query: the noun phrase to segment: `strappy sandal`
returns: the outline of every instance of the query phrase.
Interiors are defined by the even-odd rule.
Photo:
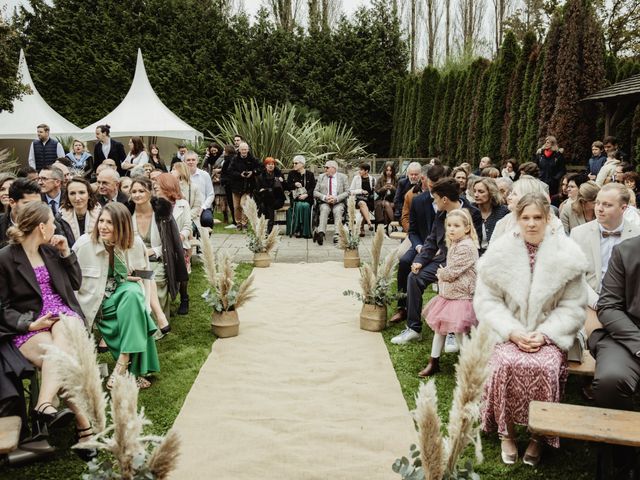
[[[79,458],[85,462],[89,462],[98,455],[98,450],[94,448],[83,448],[77,447],[73,449]],[[93,436],[93,427],[92,426],[82,429],[76,428],[76,435],[77,441],[79,444],[81,439],[86,438]]]
[[[143,377],[137,377],[136,380],[136,384],[139,389],[146,389],[150,387],[151,387],[151,382],[146,379]]]
[[[67,408],[59,410],[52,404],[49,402],[44,402],[37,407],[34,412],[37,422],[45,424],[48,429],[52,429],[64,427],[73,421],[75,417],[75,413]],[[53,412],[47,413],[46,410],[50,408],[54,410]]]
[[[523,457],[523,463],[533,467],[537,466],[541,458],[542,450],[543,445],[540,439],[532,436],[528,447]],[[538,450],[537,455],[533,455],[529,453],[529,449],[534,445],[537,445]]]
[[[517,445],[514,438],[509,437],[505,436],[501,436],[501,458],[503,463],[509,465],[515,464],[518,460],[518,456]],[[513,442],[516,446],[516,453],[509,453],[505,452],[504,447],[504,443],[508,441]]]
[[[117,376],[124,376],[126,373],[130,362],[126,363],[117,362],[106,384],[106,388],[109,390],[112,390]],[[124,369],[120,369],[117,367],[124,367]]]

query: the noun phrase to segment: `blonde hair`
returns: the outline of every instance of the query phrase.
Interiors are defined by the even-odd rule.
[[[186,164],[182,162],[177,162],[173,165],[172,169],[174,169],[178,172],[179,176],[179,180],[187,182],[187,184],[191,185],[191,178]]]
[[[578,195],[576,199],[571,206],[573,211],[577,214],[584,214],[584,204],[587,202],[592,202],[596,200],[597,195],[600,190],[600,186],[591,180],[580,185],[578,191]]]
[[[52,216],[51,208],[45,203],[38,201],[34,201],[21,206],[18,210],[15,225],[9,228],[6,233],[10,243],[15,244],[21,244],[25,239],[29,235],[42,224],[46,224]]]
[[[476,248],[479,248],[479,242],[477,234],[470,214],[468,210],[463,208],[459,208],[447,213],[446,217],[445,222],[452,217],[457,217],[462,218],[465,227],[469,228],[468,235],[472,240]],[[446,244],[448,248],[450,245],[450,241],[447,235],[446,240]]]

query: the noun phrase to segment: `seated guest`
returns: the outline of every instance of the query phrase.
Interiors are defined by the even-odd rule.
[[[86,150],[85,144],[81,140],[75,139],[73,142],[72,151],[65,156],[71,161],[72,174],[75,176],[83,176],[87,178],[90,178],[93,168],[93,158]]]
[[[482,172],[485,168],[489,168],[493,166],[493,164],[490,157],[482,157],[479,162],[478,168],[472,173],[477,176],[482,176]]]
[[[160,156],[159,148],[157,144],[149,144],[149,159],[148,163],[152,169],[159,169],[165,172],[169,171],[164,161]]]
[[[630,172],[634,172],[634,165],[624,161],[619,164],[615,166],[615,170],[613,180],[613,182],[620,183],[624,183],[624,175]]]
[[[16,174],[17,178],[28,178],[26,179],[38,182],[37,181],[38,176],[38,172],[33,168],[29,166],[25,167],[23,167],[18,170]]]
[[[266,157],[263,163],[264,169],[257,173],[256,178],[256,201],[258,206],[259,214],[264,215],[268,222],[267,231],[270,233],[273,228],[275,217],[275,211],[283,206],[285,201],[284,190],[284,180],[282,172],[275,166],[275,159],[271,157]]]
[[[408,276],[411,271],[411,267],[417,254],[419,254],[431,231],[436,212],[430,192],[430,188],[443,176],[444,170],[441,165],[423,165],[421,175],[422,192],[416,195],[410,202],[408,235],[404,242],[408,242],[409,246],[400,258],[397,274],[397,292],[406,293]],[[398,299],[396,312],[389,321],[394,322],[406,320],[406,296]],[[407,195],[414,191],[410,190]]]
[[[401,225],[404,232],[408,232],[410,229],[410,209],[414,197],[430,189],[428,185],[432,185],[440,179],[445,177],[446,167],[440,164],[426,164],[421,167],[421,172],[420,181],[411,189],[406,193],[402,209],[401,221]],[[409,241],[407,236],[400,250],[404,253],[409,247]]]
[[[579,225],[592,221],[595,217],[594,210],[594,204],[600,187],[594,182],[589,181],[580,185],[576,199],[571,205],[564,208],[559,216],[567,235],[569,235],[572,229]]]
[[[42,201],[49,205],[54,215],[57,215],[59,211],[62,198],[62,185],[64,180],[64,176],[61,170],[51,166],[47,166],[40,170],[38,180],[42,196]]]
[[[514,181],[506,177],[502,177],[495,180],[498,187],[500,194],[502,202],[505,206],[507,203],[507,198],[511,191],[513,186]]]
[[[468,176],[466,170],[460,167],[455,167],[452,172],[452,177],[459,183],[460,187],[460,197],[466,197],[466,193],[468,180]]]
[[[61,186],[62,190],[64,190],[67,184],[73,176],[71,172],[70,167],[71,162],[67,157],[63,157],[56,160],[51,166],[58,169],[62,172],[63,176],[63,180]]]
[[[600,295],[597,306],[598,319],[602,327],[593,331],[588,341],[589,350],[596,361],[593,390],[597,407],[633,411],[637,406],[633,398],[640,384],[640,310],[638,302],[638,283],[640,276],[640,265],[638,261],[638,251],[640,251],[640,236],[635,236],[620,243],[612,249],[608,268],[603,278]],[[611,457],[608,463],[612,467],[611,478],[638,479],[637,462],[637,449],[629,447],[602,445],[601,458]]]
[[[373,226],[370,213],[374,207],[374,194],[376,182],[376,178],[369,176],[370,165],[363,163],[359,165],[359,174],[354,176],[350,188],[350,194],[356,196],[356,208],[360,211],[362,218],[360,236],[364,238],[364,231],[365,223],[369,226],[369,230],[373,232]]]
[[[9,194],[8,196],[9,189],[12,183],[16,180],[16,176],[11,173],[0,173],[0,214],[4,213],[8,210],[9,206]]]
[[[453,178],[445,177],[435,183],[431,189],[431,193],[438,212],[435,217],[431,231],[426,241],[414,259],[407,280],[407,295],[406,299],[407,311],[407,328],[390,341],[395,344],[404,344],[421,339],[422,324],[421,317],[423,292],[428,285],[437,281],[436,273],[441,265],[445,264],[447,252],[445,225],[447,212],[460,208],[469,209],[478,237],[482,232],[481,226],[482,222],[480,212],[465,199],[459,199],[459,185]]]
[[[128,197],[129,197],[130,190],[132,181],[130,177],[122,177],[120,180],[119,184],[119,188],[120,192],[121,192]]]
[[[129,171],[135,167],[149,163],[149,158],[144,146],[144,144],[141,137],[134,136],[130,138],[128,145],[129,149],[129,153],[121,165],[121,167],[125,172]]]
[[[39,186],[35,181],[31,181],[25,178],[18,178],[10,185],[8,193],[8,209],[4,214],[0,215],[0,248],[4,247],[8,242],[7,231],[17,221],[16,217],[20,208],[25,205],[32,202],[41,202],[41,191]]]
[[[377,196],[374,207],[375,211],[375,224],[382,224],[386,227],[394,220],[393,209],[393,202],[397,187],[397,180],[393,162],[387,162],[384,166],[382,174],[376,185],[375,192]]]
[[[172,204],[172,215],[177,227],[182,244],[184,260],[187,270],[190,274],[191,244],[190,240],[193,234],[192,228],[191,209],[187,201],[183,199],[178,179],[174,176],[168,173],[162,173],[157,179],[155,186],[155,190],[158,197],[166,200]],[[180,281],[180,305],[177,312],[180,315],[186,315],[189,311],[188,276],[187,279]]]
[[[176,162],[172,167],[171,174],[177,178],[180,184],[182,198],[186,200],[190,206],[192,223],[199,227],[201,209],[202,203],[204,199],[203,195],[196,184],[191,182],[191,176],[185,163],[181,162]]]
[[[407,192],[417,184],[420,178],[421,166],[419,162],[412,162],[408,165],[405,177],[399,179],[394,200],[394,219],[398,221],[401,219],[402,208],[404,203],[404,198]]]
[[[519,177],[520,172],[519,171],[519,165],[518,161],[513,158],[507,160],[503,163],[503,167],[500,175],[504,178],[508,178],[513,181],[517,181]]]
[[[623,181],[624,185],[632,191],[635,198],[636,208],[640,202],[640,194],[639,190],[640,184],[640,175],[634,171],[625,173],[623,177]]]
[[[538,179],[540,175],[540,170],[537,164],[533,162],[524,162],[520,167],[520,175],[528,175]]]
[[[164,198],[153,198],[153,186],[150,180],[145,177],[135,177],[132,182],[131,197],[132,222],[134,234],[141,238],[146,248],[147,257],[151,263],[151,268],[154,272],[154,283],[157,289],[157,294],[160,305],[165,317],[169,319],[171,302],[177,295],[180,283],[188,280],[180,232],[172,214],[172,204]],[[161,329],[168,331],[162,324]]]
[[[188,149],[186,145],[184,144],[180,144],[176,153],[172,158],[171,161],[171,166],[172,168],[174,164],[178,162],[185,162],[187,153],[188,153]]]
[[[116,170],[109,168],[105,168],[99,172],[97,177],[98,195],[98,201],[101,206],[114,202],[123,203],[128,203],[128,196],[119,191],[119,186],[120,176]]]
[[[479,209],[482,219],[482,234],[479,238],[480,246],[479,252],[481,256],[488,247],[493,231],[497,222],[509,213],[509,209],[503,204],[495,179],[484,177],[474,184],[474,194],[475,206]]]
[[[289,173],[287,178],[286,189],[291,193],[291,205],[287,213],[287,217],[286,234],[290,236],[294,235],[298,238],[311,238],[312,234],[311,215],[311,209],[313,202],[313,193],[316,183],[315,177],[311,171],[305,169],[306,159],[303,155],[298,155],[293,158],[293,168]]]
[[[142,376],[159,370],[159,362],[153,333],[157,330],[146,306],[150,303],[150,281],[135,276],[136,270],[149,271],[149,263],[142,240],[133,234],[131,216],[125,205],[112,202],[104,206],[93,231],[82,236],[73,247],[83,273],[82,282],[77,293],[78,302],[90,328],[97,319],[97,325],[116,363],[106,387],[112,389],[116,375],[123,375],[128,371],[137,378],[138,388],[148,388],[151,383]]]
[[[89,182],[84,177],[74,177],[69,183],[63,197],[60,212],[61,220],[67,224],[73,235],[73,240],[70,246],[82,235],[92,231],[101,209],[94,193],[91,189]]]
[[[602,166],[596,178],[595,182],[600,186],[602,186],[607,183],[614,181],[616,166],[620,164],[621,160],[616,157],[617,151],[612,151],[608,153],[606,162]]]
[[[331,211],[333,213],[334,223],[336,227],[342,223],[343,214],[346,201],[349,195],[348,184],[348,180],[347,175],[337,172],[338,164],[334,160],[330,160],[324,163],[325,173],[320,175],[316,184],[314,191],[314,198],[318,201],[319,207],[319,224],[317,230],[313,236],[313,241],[318,243],[318,245],[323,245],[329,214]]]
[[[57,322],[62,314],[74,317],[74,321],[83,322],[81,310],[74,293],[81,285],[81,271],[75,255],[71,251],[65,238],[55,234],[54,216],[47,205],[37,200],[20,207],[14,225],[6,232],[11,243],[0,251],[0,300],[3,310],[1,330],[4,334],[11,335],[13,344],[32,364],[41,369],[42,378],[34,414],[34,437],[45,437],[50,430],[69,424],[75,417],[80,441],[86,441],[91,435],[91,425],[72,402],[67,401],[68,409],[58,409],[53,405],[61,388],[61,382],[50,364],[51,360],[43,357],[46,352],[44,346],[52,344],[72,355],[62,326]],[[82,449],[77,452],[86,461],[98,454],[95,450]]]
[[[550,204],[558,208],[568,199],[568,179],[571,174],[567,174],[562,177],[560,184],[560,187],[558,193],[552,196],[551,196]],[[576,173],[572,175],[577,175]]]
[[[491,178],[496,179],[500,177],[500,172],[497,168],[493,167],[489,167],[482,170],[481,175],[483,177]]]
[[[529,402],[533,400],[559,403],[567,377],[566,352],[572,347],[576,334],[583,325],[587,296],[584,280],[587,262],[579,246],[565,235],[552,234],[548,220],[551,216],[548,198],[540,193],[529,193],[520,198],[515,209],[518,227],[516,234],[502,236],[491,244],[478,263],[477,281],[473,305],[479,323],[486,323],[492,328],[500,343],[496,345],[491,359],[492,373],[485,387],[482,426],[485,432],[498,430],[502,443],[502,461],[507,464],[516,463],[518,456],[514,425],[528,425]],[[534,466],[540,461],[543,442],[558,448],[559,438],[532,436],[523,459],[524,463]]]
[[[233,158],[228,171],[232,193],[234,211],[234,215],[238,229],[242,230],[247,228],[247,218],[243,210],[242,206],[247,196],[253,196],[256,188],[256,177],[260,169],[258,161],[250,153],[248,144],[242,141],[239,146],[237,155]]]
[[[570,208],[571,204],[577,200],[578,195],[579,191],[579,187],[584,183],[588,181],[588,177],[586,175],[577,173],[567,174],[566,177],[567,184],[566,189],[566,197],[560,204],[558,208],[561,214],[565,207]]]

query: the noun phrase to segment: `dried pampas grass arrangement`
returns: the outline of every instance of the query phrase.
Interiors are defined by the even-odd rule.
[[[465,337],[461,346],[459,360],[456,366],[456,386],[453,393],[453,402],[449,412],[448,433],[446,437],[441,434],[441,422],[437,412],[437,394],[434,380],[422,383],[416,396],[416,408],[413,413],[418,431],[418,440],[420,451],[420,461],[411,466],[406,458],[398,459],[394,464],[394,471],[402,474],[421,470],[426,480],[437,480],[463,478],[472,478],[467,476],[459,477],[458,463],[467,445],[474,444],[477,464],[483,461],[480,437],[480,425],[481,403],[484,385],[490,374],[489,361],[493,351],[494,341],[490,327],[482,324],[477,328],[472,329],[470,337]],[[467,462],[466,469],[472,468],[471,462]]]
[[[358,248],[360,239],[359,235],[362,218],[357,218],[356,211],[356,200],[354,195],[350,195],[347,201],[347,225],[342,224],[340,221],[336,221],[338,236],[338,247],[343,250],[354,250]]]
[[[244,213],[247,217],[250,228],[247,232],[248,242],[248,248],[255,253],[269,253],[274,250],[278,243],[279,239],[279,227],[275,224],[270,233],[267,233],[268,227],[268,221],[264,215],[259,215],[257,205],[255,201],[252,197],[248,197],[243,204],[243,209]]]
[[[253,298],[255,291],[253,284],[254,277],[251,275],[244,281],[239,286],[235,285],[235,267],[228,253],[224,250],[215,255],[208,233],[203,231],[201,237],[201,248],[203,252],[204,261],[203,262],[205,274],[209,284],[209,289],[202,295],[205,299],[214,309],[218,313],[237,309]]]
[[[62,315],[60,321],[63,325],[71,354],[63,351],[55,345],[47,345],[45,356],[54,365],[67,399],[75,404],[81,413],[91,421],[95,435],[85,442],[74,445],[73,448],[94,448],[111,454],[112,458],[101,461],[94,459],[90,464],[90,473],[87,478],[113,478],[131,479],[138,478],[150,472],[154,474],[156,479],[165,479],[175,467],[180,449],[179,437],[175,431],[170,430],[165,437],[144,435],[143,429],[151,423],[144,415],[144,409],[138,410],[138,390],[135,377],[128,374],[116,377],[111,395],[110,410],[111,424],[106,424],[106,396],[102,388],[95,349],[95,342],[93,336],[89,335],[77,319]],[[154,450],[149,453],[151,446]]]

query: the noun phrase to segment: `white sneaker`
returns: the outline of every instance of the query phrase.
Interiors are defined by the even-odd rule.
[[[455,353],[459,351],[459,348],[456,337],[453,333],[449,333],[446,338],[445,343],[444,349],[445,353]]]
[[[230,224],[226,226],[225,225],[224,229],[237,229],[237,226],[234,224]]]
[[[407,327],[406,329],[402,331],[399,335],[396,336],[391,339],[391,343],[398,345],[403,345],[409,343],[413,341],[418,341],[422,339],[421,333],[419,333]]]

